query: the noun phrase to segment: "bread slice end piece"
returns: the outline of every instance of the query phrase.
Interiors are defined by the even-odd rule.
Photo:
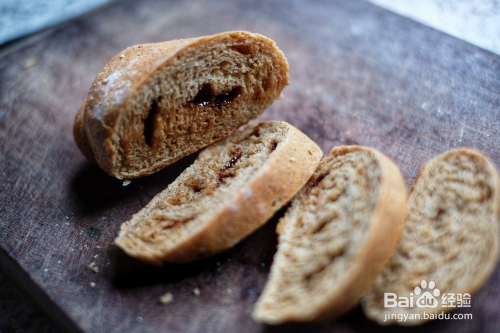
[[[146,176],[228,135],[258,116],[281,95],[281,91],[288,83],[288,62],[274,42],[264,36],[243,31],[232,31],[204,37],[133,46],[117,54],[100,72],[89,91],[85,109],[84,126],[95,159],[101,168],[113,177],[129,179]]]

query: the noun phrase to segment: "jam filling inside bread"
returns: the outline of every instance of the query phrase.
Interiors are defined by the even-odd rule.
[[[229,91],[216,94],[211,83],[204,83],[201,87],[198,93],[193,100],[189,102],[191,105],[200,106],[210,106],[213,108],[219,108],[227,105],[232,103],[236,98],[240,97],[243,93],[243,89],[240,85],[233,88]]]

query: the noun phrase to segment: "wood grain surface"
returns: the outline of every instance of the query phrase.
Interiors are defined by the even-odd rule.
[[[190,156],[151,176],[134,180],[126,187],[86,161],[73,142],[72,129],[74,117],[96,75],[111,57],[130,45],[206,35],[229,30],[246,30],[263,34],[275,40],[289,60],[291,83],[284,91],[284,98],[274,103],[258,120],[286,120],[309,135],[327,154],[335,145],[358,144],[378,148],[392,158],[401,169],[408,189],[425,161],[451,148],[472,147],[483,151],[500,166],[500,57],[362,1],[254,1],[246,0],[207,2],[197,0],[175,1],[123,0],[114,3],[2,50],[0,54],[0,211],[0,260],[7,272],[29,291],[65,331],[104,332],[407,332],[500,332],[500,266],[481,290],[472,297],[472,308],[457,312],[473,314],[473,320],[436,321],[417,328],[382,327],[366,319],[359,307],[340,319],[320,324],[288,325],[276,327],[261,325],[251,320],[250,313],[265,283],[276,245],[275,226],[284,209],[262,228],[230,250],[217,256],[190,264],[153,267],[128,257],[112,244],[120,225],[175,179],[196,157]],[[174,302],[168,305],[159,304],[159,297],[168,292],[173,294]],[[98,275],[88,267],[93,261],[99,268]],[[192,292],[196,287],[201,291],[198,296]]]

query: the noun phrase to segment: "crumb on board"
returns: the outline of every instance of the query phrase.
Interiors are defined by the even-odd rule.
[[[37,57],[32,57],[28,59],[27,59],[23,65],[24,70],[25,69],[28,69],[34,66],[38,63],[38,61]]]
[[[171,293],[167,293],[160,297],[160,303],[165,304],[163,305],[169,304],[173,302],[173,295]]]
[[[228,288],[227,291],[228,294],[232,294],[232,289]]]
[[[97,274],[99,271],[99,270],[96,264],[94,263],[96,262],[92,262],[89,266],[94,272],[95,273]]]
[[[128,186],[131,182],[132,181],[128,179],[124,179],[123,182],[123,186]]]
[[[93,289],[95,287],[95,283],[94,282],[90,282],[90,285]]]
[[[200,294],[200,289],[199,288],[195,288],[193,291],[193,293],[195,296],[199,296]]]

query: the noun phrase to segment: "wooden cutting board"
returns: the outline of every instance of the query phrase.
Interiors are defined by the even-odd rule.
[[[206,35],[229,30],[246,30],[263,34],[275,40],[289,60],[291,83],[284,91],[284,98],[274,103],[258,120],[283,119],[302,130],[321,146],[325,154],[336,145],[357,144],[378,148],[389,156],[401,167],[408,190],[425,160],[452,148],[465,146],[483,150],[499,167],[500,163],[500,57],[362,1],[216,1],[167,1],[125,0],[116,2],[3,50],[0,54],[0,221],[0,262],[16,280],[34,296],[65,331],[104,332],[298,332],[308,331],[335,332],[382,331],[386,329],[366,319],[359,308],[339,319],[322,324],[269,327],[255,323],[249,315],[265,283],[276,245],[275,225],[283,209],[266,225],[232,249],[215,257],[189,264],[152,267],[126,256],[112,244],[120,225],[175,179],[196,157],[190,156],[149,177],[134,180],[126,187],[86,161],[75,145],[72,134],[74,116],[96,75],[111,57],[130,45]],[[473,320],[436,321],[410,331],[415,332],[500,331],[500,270],[498,266],[490,281],[472,298],[472,307],[457,313],[473,313]],[[173,294],[174,303],[161,306],[158,298],[168,292]],[[95,274],[89,266],[94,261],[100,272]],[[406,328],[392,327],[391,331],[404,332]]]

